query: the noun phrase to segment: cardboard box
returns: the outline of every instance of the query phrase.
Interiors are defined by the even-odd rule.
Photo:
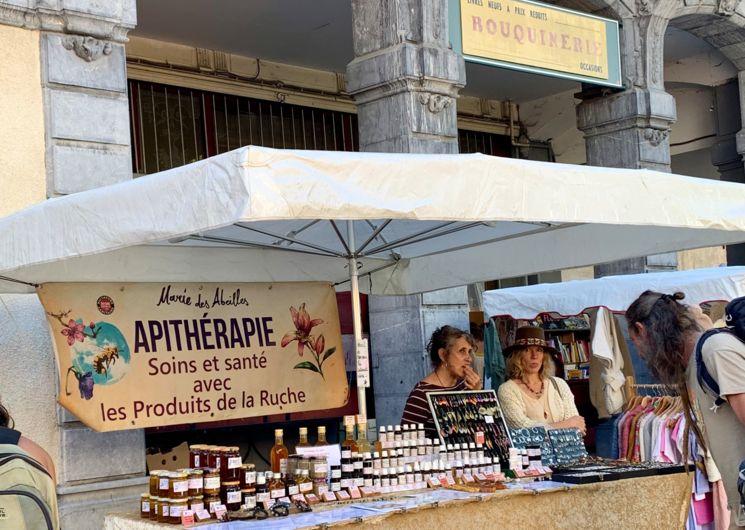
[[[173,448],[171,451],[163,453],[146,454],[146,460],[148,471],[157,470],[165,470],[172,471],[189,467],[189,445],[185,442]]]

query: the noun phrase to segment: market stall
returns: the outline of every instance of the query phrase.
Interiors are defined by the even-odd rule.
[[[737,297],[745,296],[745,267],[719,267],[706,269],[627,275],[610,276],[592,280],[582,280],[485,291],[483,295],[484,313],[493,318],[506,317],[519,320],[532,320],[542,316],[549,334],[558,340],[570,334],[574,343],[578,340],[585,344],[589,355],[581,359],[589,368],[590,395],[602,418],[620,411],[627,399],[621,392],[627,378],[635,375],[632,365],[640,366],[640,362],[628,352],[622,326],[617,325],[611,314],[622,315],[633,301],[646,289],[672,294],[678,290],[686,294],[685,302],[689,304],[723,304]],[[585,315],[589,328],[583,329],[582,321],[572,318]],[[641,384],[648,382],[642,376]]]
[[[373,294],[410,294],[466,284],[471,282],[603,262],[641,255],[745,241],[745,217],[739,209],[745,198],[745,186],[646,171],[549,164],[476,155],[409,155],[296,151],[248,147],[159,174],[51,200],[0,220],[0,282],[4,291],[47,290],[73,284],[115,285],[123,291],[147,284],[202,286],[206,284],[242,284],[311,281],[352,288],[356,340],[361,337],[358,297],[360,290]],[[60,312],[49,316],[59,321],[68,346],[97,333],[98,322],[77,322]],[[305,342],[311,319],[291,305],[297,343]],[[75,373],[82,400],[86,400],[89,382],[86,373]],[[113,308],[108,299],[95,300],[99,313]],[[106,373],[114,357],[110,354],[97,365]],[[359,413],[365,415],[364,385],[360,385]],[[316,363],[328,353],[315,342]],[[103,417],[120,415],[117,409],[102,411]],[[147,325],[151,338],[158,336],[157,328]]]

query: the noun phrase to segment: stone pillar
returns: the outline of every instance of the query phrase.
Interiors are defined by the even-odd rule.
[[[621,54],[625,89],[619,92],[596,88],[584,90],[579,96],[582,100],[577,109],[577,123],[585,138],[588,165],[608,167],[642,168],[670,172],[669,126],[677,119],[674,97],[664,91],[663,76],[663,45],[669,14],[658,12],[668,6],[661,1],[656,7],[657,12],[652,11],[653,4],[645,0],[636,0],[636,13],[624,13],[621,28]],[[676,263],[675,254],[666,254],[657,257],[635,258],[595,267],[596,277],[612,274],[624,274],[674,268]]]
[[[456,105],[457,92],[465,85],[465,68],[463,59],[452,51],[449,44],[447,0],[352,0],[355,59],[347,67],[347,90],[354,97],[358,110],[360,151],[431,153],[454,153],[458,152]],[[394,297],[372,296],[368,297],[376,419],[379,425],[399,423],[407,395],[415,384],[431,370],[425,347],[431,333],[440,325],[449,324],[468,328],[468,312],[466,287],[419,295]]]
[[[741,115],[742,81],[728,83],[715,87],[715,109],[717,120],[717,142],[711,149],[711,163],[716,166],[722,181],[745,183],[745,170],[742,156],[745,151],[745,142],[743,142],[742,120]],[[738,245],[727,245],[727,265],[745,265],[745,244]],[[738,79],[743,80],[743,72],[738,72]]]
[[[135,0],[24,0],[0,0],[0,39],[3,49],[22,53],[29,63],[23,83],[11,90],[3,90],[3,108],[27,107],[39,90],[38,107],[29,112],[29,129],[35,136],[27,140],[42,147],[27,154],[29,167],[40,168],[1,176],[12,186],[19,183],[39,191],[27,196],[15,194],[13,210],[56,196],[132,179],[124,41],[136,22]],[[0,318],[8,322],[2,343],[2,399],[8,403],[20,429],[45,446],[55,460],[58,478],[57,488],[62,528],[101,529],[105,512],[133,509],[146,481],[144,431],[136,430],[105,434],[91,431],[56,404],[57,380],[53,351],[43,310],[35,295],[4,296]],[[15,58],[5,54],[0,61],[0,83],[7,88],[5,64],[20,72]],[[18,131],[29,134],[24,126]]]
[[[456,99],[460,88],[465,85],[465,68],[463,58],[453,52],[449,45],[447,0],[385,0],[378,2],[352,0],[353,12],[354,59],[347,67],[347,90],[354,98],[358,111],[361,151],[439,153],[455,153],[458,149],[457,138]]]

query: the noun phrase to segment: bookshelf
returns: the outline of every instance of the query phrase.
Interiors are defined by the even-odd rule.
[[[589,391],[589,364],[591,353],[591,332],[589,316],[581,315],[562,319],[545,316],[541,320],[539,325],[543,326],[546,337],[558,351],[560,358],[556,359],[557,369],[557,376],[563,377],[567,382],[574,395],[579,414],[585,418],[588,431],[584,441],[591,452],[595,451],[595,431],[598,421],[597,411],[591,402]]]

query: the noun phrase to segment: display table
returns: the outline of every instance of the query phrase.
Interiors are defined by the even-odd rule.
[[[595,529],[648,528],[677,530],[684,527],[690,503],[692,475],[673,474],[582,485],[570,485],[552,482],[542,482],[513,485],[509,489],[490,494],[474,494],[448,490],[431,490],[394,499],[352,504],[279,518],[274,516],[262,521],[248,521],[197,525],[198,530],[249,530],[253,528],[313,528],[351,524],[382,527],[389,529],[458,528],[487,528],[544,529],[548,527],[560,529],[590,528]],[[180,526],[155,523],[140,519],[138,514],[108,514],[104,526],[104,530],[153,530]]]

